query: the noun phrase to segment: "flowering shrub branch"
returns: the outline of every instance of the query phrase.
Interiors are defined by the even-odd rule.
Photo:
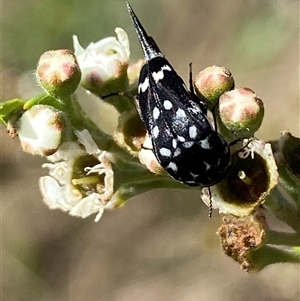
[[[13,99],[2,102],[0,106],[0,120],[7,128],[8,134],[13,138],[18,136],[24,151],[36,155],[42,155],[48,162],[42,165],[49,170],[49,175],[40,178],[39,187],[45,203],[50,209],[58,209],[82,218],[95,214],[95,221],[99,221],[105,210],[121,207],[131,198],[147,191],[160,188],[171,189],[197,189],[188,187],[168,176],[153,155],[151,142],[145,128],[136,111],[133,98],[127,95],[136,95],[139,72],[143,63],[142,60],[130,65],[129,59],[130,55],[128,36],[122,28],[116,28],[117,38],[110,37],[91,44],[85,49],[81,47],[77,37],[73,37],[75,51],[65,50],[48,51],[41,56],[36,71],[37,82],[46,92],[28,100]],[[195,90],[200,98],[206,101],[208,108],[212,111],[215,125],[230,144],[232,157],[230,170],[223,180],[210,188],[202,188],[202,200],[208,205],[220,211],[223,222],[218,231],[224,252],[238,262],[244,270],[251,272],[259,271],[270,264],[281,262],[299,262],[300,228],[300,139],[287,132],[283,132],[278,140],[267,142],[255,138],[255,134],[262,124],[264,113],[263,103],[250,88],[234,88],[235,83],[231,72],[224,67],[210,66],[197,74],[194,81]],[[77,101],[76,91],[80,85],[88,92],[98,96],[96,102],[105,101],[114,107],[120,114],[118,126],[113,136],[106,133],[93,122]],[[289,226],[292,231],[288,233],[277,232],[269,228],[265,210],[272,211],[277,218]]]

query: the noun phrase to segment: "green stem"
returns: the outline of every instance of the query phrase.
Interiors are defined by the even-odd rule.
[[[145,187],[146,190],[161,188],[178,188],[185,189],[189,187],[175,180],[166,174],[155,174],[151,172],[143,165],[138,161],[130,161],[117,158],[113,161],[114,181],[114,189],[116,192],[119,188],[128,184],[132,186],[138,183],[140,187]]]
[[[293,200],[297,206],[298,211],[300,214],[300,188],[299,190],[300,184],[300,179],[298,178],[289,171],[287,167],[283,166],[278,166],[278,171],[280,176],[279,181],[282,186]]]
[[[132,198],[136,196],[144,193],[151,190],[158,189],[182,189],[180,190],[189,189],[194,189],[187,186],[180,183],[180,182],[176,181],[168,176],[163,176],[153,175],[147,179],[145,177],[142,181],[138,182],[137,181],[129,183],[123,184],[117,191],[111,200],[111,204],[113,208],[119,207],[123,205],[127,201]]]
[[[160,175],[152,173],[144,166],[137,162],[132,162],[116,158],[113,160],[114,182],[114,191],[116,192],[113,198],[112,207],[118,207],[124,204],[128,200],[136,196],[144,193],[151,190],[158,189],[194,189],[175,180],[166,174],[160,174]],[[200,188],[197,186],[198,191],[200,192]]]
[[[117,96],[112,96],[102,99],[102,101],[103,101],[115,107],[115,108],[120,114],[126,111],[129,111],[133,109],[134,107],[134,105],[133,100],[128,97],[124,96],[116,95]],[[98,96],[101,98],[101,97],[99,94]]]
[[[266,240],[266,244],[280,245],[291,246],[300,246],[300,235],[297,233],[292,233],[278,232],[273,230],[269,230],[267,231]]]
[[[277,218],[281,220],[288,225],[295,231],[300,234],[300,221],[299,214],[295,207],[290,204],[279,191],[277,185],[273,190],[271,194],[267,197],[266,202],[263,204],[267,207],[274,213]]]
[[[294,263],[300,263],[300,253],[298,248],[292,248],[287,250],[274,247],[268,245],[264,245],[258,249],[249,253],[248,258],[249,263],[250,261],[250,265],[249,272],[257,272],[261,270],[269,265],[277,263],[287,263],[285,262]]]

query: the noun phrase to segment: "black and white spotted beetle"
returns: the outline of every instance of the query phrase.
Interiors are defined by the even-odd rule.
[[[187,185],[204,187],[211,186],[222,180],[230,164],[230,151],[229,146],[225,140],[212,126],[207,117],[207,106],[194,94],[191,78],[190,82],[190,92],[187,88],[182,79],[176,72],[160,51],[154,40],[147,34],[129,4],[126,4],[145,57],[145,62],[140,73],[136,106],[140,116],[145,124],[153,145],[153,151],[158,161],[170,176]]]

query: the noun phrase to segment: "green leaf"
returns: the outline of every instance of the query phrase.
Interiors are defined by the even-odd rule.
[[[38,104],[48,105],[58,109],[61,109],[61,102],[57,99],[47,94],[44,94],[37,96],[30,99],[25,103],[23,108],[26,110],[27,110]]]
[[[22,109],[25,102],[21,99],[16,98],[14,99],[13,99],[0,103],[0,122],[1,122],[6,125],[8,121],[8,120],[15,111],[18,110]]]
[[[272,264],[281,263],[300,263],[300,255],[297,247],[293,248],[283,249],[267,245],[265,245],[260,248],[249,253],[248,258],[250,265],[248,272],[256,272],[260,271],[264,268]]]

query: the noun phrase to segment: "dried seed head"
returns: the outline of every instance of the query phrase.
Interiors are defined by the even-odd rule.
[[[247,271],[251,271],[251,263],[249,260],[249,252],[257,249],[263,245],[265,239],[267,226],[265,217],[260,210],[255,213],[245,217],[238,217],[231,215],[224,215],[222,219],[223,223],[219,228],[217,234],[219,237],[225,254],[232,258],[239,263],[242,269]]]

